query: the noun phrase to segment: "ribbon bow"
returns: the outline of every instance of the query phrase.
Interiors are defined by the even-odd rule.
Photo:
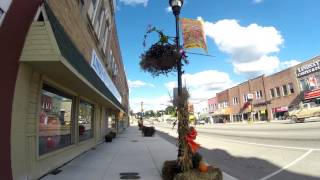
[[[189,132],[186,136],[186,140],[190,148],[193,153],[196,153],[200,147],[201,146],[197,143],[193,141],[196,139],[197,133],[197,132],[194,127],[190,127],[190,131]]]

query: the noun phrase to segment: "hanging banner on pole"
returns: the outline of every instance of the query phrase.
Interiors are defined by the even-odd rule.
[[[199,48],[200,48],[204,49],[207,54],[207,51],[206,38],[203,26],[203,22],[199,20],[190,19],[186,18],[181,18],[180,23],[181,21],[182,30],[184,45],[183,44],[184,49]]]

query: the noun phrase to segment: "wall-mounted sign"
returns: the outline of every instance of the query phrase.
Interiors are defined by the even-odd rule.
[[[282,107],[272,108],[272,112],[284,112],[288,111],[288,107],[286,106],[284,107]]]
[[[253,98],[253,94],[252,93],[248,93],[247,95],[247,99],[250,100],[254,99]]]
[[[315,72],[319,70],[320,70],[320,60],[313,62],[302,66],[298,68],[297,67],[296,73],[298,78],[309,74],[313,72]]]
[[[271,103],[270,99],[269,101],[258,102],[253,104],[254,107],[265,106],[268,104],[272,104]]]
[[[92,53],[91,66],[99,77],[103,82],[105,85],[111,92],[121,104],[121,96],[114,84],[110,78],[104,67],[96,53],[94,49]]]

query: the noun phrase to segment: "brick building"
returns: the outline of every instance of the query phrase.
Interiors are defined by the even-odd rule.
[[[115,1],[109,0],[83,1],[79,0],[48,0],[38,8],[28,32],[20,59],[15,87],[12,109],[11,129],[16,130],[11,132],[11,164],[13,179],[37,179],[47,173],[102,142],[105,135],[111,131],[119,133],[128,126],[128,89],[127,80],[122,60],[115,23]],[[3,25],[7,22],[5,18]]]
[[[288,69],[287,69],[271,75],[266,77],[265,79],[266,101],[267,101],[268,119],[283,119],[288,111],[289,107],[300,102],[302,100],[299,98],[300,92],[299,85],[298,85],[295,72],[293,67]]]
[[[218,108],[215,114],[216,118],[224,120],[222,121],[224,122],[230,122],[230,115],[232,114],[231,109],[229,106],[229,89],[225,90],[216,94],[218,106]]]
[[[235,87],[230,88],[228,92],[229,94],[229,102],[230,108],[232,113],[230,117],[231,118],[231,122],[235,122],[243,120],[242,119],[241,108],[240,101],[240,97],[241,97],[239,93],[239,86],[235,86]]]

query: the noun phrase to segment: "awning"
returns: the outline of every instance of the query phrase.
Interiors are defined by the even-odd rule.
[[[306,100],[318,98],[320,97],[320,89],[314,89],[316,90],[312,90],[304,93],[304,99]]]

